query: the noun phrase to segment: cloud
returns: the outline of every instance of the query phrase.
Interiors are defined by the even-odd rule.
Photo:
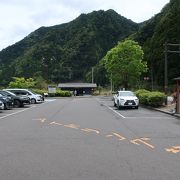
[[[0,50],[20,40],[27,35],[38,28],[42,26],[50,26],[63,23],[68,22],[74,19],[82,13],[88,13],[94,10],[98,10],[102,9],[104,10],[113,9],[120,14],[136,22],[141,22],[150,18],[155,14],[159,12],[165,4],[169,2],[169,0],[107,0],[91,0],[89,1],[81,0],[32,0],[28,1],[24,0],[8,0],[4,1],[0,1]]]

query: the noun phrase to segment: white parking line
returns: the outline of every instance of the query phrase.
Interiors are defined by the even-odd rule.
[[[51,102],[56,101],[56,99],[45,99],[45,102]]]
[[[24,109],[20,111],[15,112],[4,116],[0,117],[0,119],[3,119],[10,116],[17,114],[30,109],[35,107],[37,106],[33,106],[27,109]]]
[[[108,107],[108,109],[112,110],[112,111],[121,117],[125,119],[126,117],[116,111],[112,108],[108,106],[104,105],[107,107]]]
[[[131,117],[126,116],[128,117],[125,118],[134,119],[150,119],[148,118],[153,119],[161,119],[159,118],[168,119],[173,119],[171,118],[176,119],[173,117],[163,117],[161,116],[157,117],[159,116],[155,117],[149,116],[150,117],[145,116],[147,117],[143,116]]]
[[[115,113],[119,116],[125,119],[126,117],[116,111],[112,108],[107,105],[103,104],[103,105]],[[97,101],[101,104],[103,103],[100,101],[98,101],[100,100],[96,98],[96,102]]]

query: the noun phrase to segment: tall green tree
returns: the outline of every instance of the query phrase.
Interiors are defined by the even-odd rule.
[[[112,78],[113,81],[116,87],[121,86],[122,86],[127,89],[128,88],[136,83],[142,73],[147,71],[147,63],[143,60],[143,56],[144,54],[142,49],[141,46],[139,46],[137,42],[130,40],[126,40],[123,42],[119,42],[118,45],[111,49],[106,55],[103,60],[105,65],[105,67],[108,73],[110,78]]]
[[[13,81],[10,82],[9,85],[10,88],[31,88],[35,86],[36,82],[33,78],[30,78],[26,79],[23,77],[13,77]]]

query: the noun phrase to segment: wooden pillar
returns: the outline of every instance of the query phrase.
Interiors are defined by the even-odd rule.
[[[180,114],[180,80],[177,80],[177,96],[176,109],[176,113]]]

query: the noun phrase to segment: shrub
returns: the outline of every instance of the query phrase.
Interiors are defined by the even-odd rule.
[[[24,77],[13,77],[13,81],[10,82],[8,86],[10,88],[28,88],[26,89],[34,87],[36,83],[36,81],[32,78],[25,79]]]
[[[140,103],[146,105],[148,105],[148,100],[149,94],[152,92],[144,92],[140,94],[139,93],[139,97],[138,95]]]
[[[33,88],[33,92],[37,93],[38,94],[44,95],[44,93],[47,93],[49,94],[47,95],[51,97],[68,97],[72,96],[71,92],[69,91],[67,91],[57,90],[55,94],[53,93],[49,93],[48,92],[48,90],[34,89]]]
[[[44,89],[33,89],[32,91],[38,94],[44,95],[44,93],[48,93],[48,91]]]
[[[148,105],[155,107],[157,107],[163,105],[164,101],[165,103],[166,95],[164,93],[158,92],[151,92],[150,94],[149,92],[148,99]]]
[[[56,97],[68,97],[72,96],[71,92],[69,91],[67,91],[57,90],[55,94]]]
[[[135,93],[138,98],[139,96],[140,95],[143,93],[147,93],[151,92],[145,89],[140,89],[135,92]]]
[[[136,95],[139,99],[141,104],[148,105],[153,107],[157,107],[163,105],[164,101],[165,103],[166,96],[165,94],[161,92],[155,91],[152,92],[144,89],[141,89],[135,92]]]

